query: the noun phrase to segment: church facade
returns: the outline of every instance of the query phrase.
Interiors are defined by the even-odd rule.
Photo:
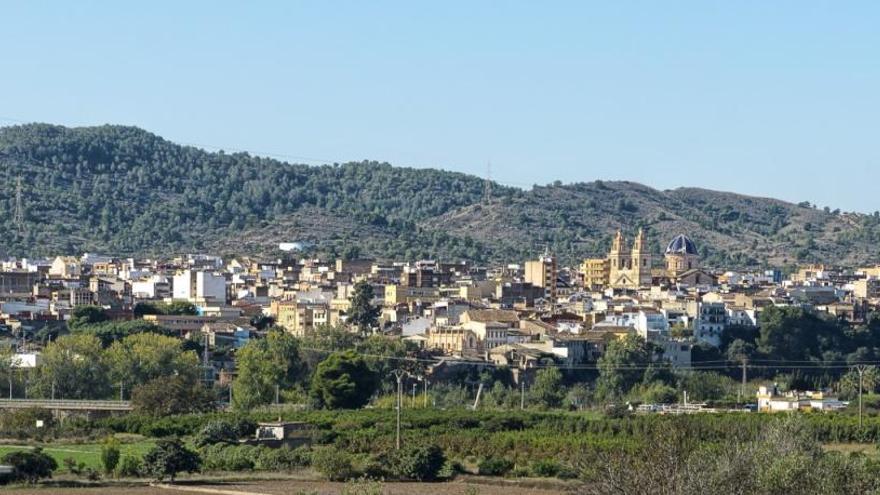
[[[608,256],[609,266],[609,284],[611,288],[628,289],[636,289],[640,287],[650,286],[652,282],[651,270],[653,261],[643,230],[639,229],[638,233],[631,246],[629,246],[624,236],[618,231],[612,243],[612,247]]]
[[[651,252],[644,231],[640,228],[631,245],[619,230],[613,239],[610,252],[606,258],[585,259],[582,265],[582,271],[585,287],[591,290],[606,288],[623,289],[635,289],[651,286],[658,270],[654,270],[654,256]],[[681,277],[696,272],[700,267],[699,255],[695,243],[681,233],[669,243],[664,253],[663,268],[659,270],[663,278],[676,282]]]

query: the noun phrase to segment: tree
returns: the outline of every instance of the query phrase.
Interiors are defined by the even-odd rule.
[[[266,339],[252,340],[239,350],[236,357],[238,375],[233,383],[233,404],[238,409],[250,409],[257,406],[271,403],[275,398],[276,387],[281,390],[293,387],[302,376],[303,368],[299,353],[298,339],[282,331],[274,330],[268,333]]]
[[[173,301],[165,305],[163,314],[170,315],[197,315],[198,311],[196,307],[193,303],[186,301]]]
[[[50,456],[46,454],[39,447],[28,451],[15,451],[7,453],[0,460],[0,464],[12,466],[13,470],[13,479],[27,482],[34,485],[38,480],[45,478],[51,478],[54,470],[58,468],[57,462]]]
[[[191,473],[197,471],[200,466],[200,459],[197,453],[185,447],[179,439],[161,439],[157,441],[155,446],[144,456],[143,465],[144,471],[152,476],[158,481],[162,481],[167,478],[173,483],[177,474],[183,472]]]
[[[109,437],[105,441],[101,448],[101,460],[105,473],[109,475],[113,473],[115,470],[120,458],[120,452],[119,441],[113,437]]]
[[[420,481],[431,481],[436,479],[446,460],[443,450],[435,444],[409,444],[402,449],[392,451],[388,460],[389,470],[396,478]]]
[[[363,359],[352,351],[335,352],[319,364],[313,376],[310,391],[312,396],[324,407],[331,409],[352,409],[361,407],[366,404],[378,386],[378,378]]]
[[[162,335],[167,335],[169,332],[152,323],[142,320],[132,320],[130,321],[108,321],[97,323],[81,325],[72,331],[76,334],[87,334],[96,336],[101,342],[102,346],[106,348],[115,342],[131,335],[147,333]]]
[[[11,383],[14,371],[13,362],[13,357],[14,355],[12,349],[7,347],[0,347],[0,386],[7,383]]]
[[[634,386],[642,381],[645,374],[645,370],[652,361],[651,354],[647,345],[642,339],[633,334],[621,340],[615,340],[609,343],[603,356],[599,358],[598,365],[600,376],[597,382],[597,391],[600,395],[610,398],[617,398],[629,392]]]
[[[211,392],[196,380],[190,377],[175,375],[158,377],[134,388],[131,395],[132,406],[134,410],[148,415],[159,416],[210,411],[214,409],[216,399]]]
[[[581,383],[577,383],[570,388],[566,396],[565,402],[569,409],[578,410],[583,410],[589,405],[592,400],[592,391],[585,385]]]
[[[374,294],[374,290],[371,284],[364,280],[357,282],[354,286],[354,291],[350,299],[351,305],[348,314],[347,322],[352,325],[356,326],[363,335],[370,333],[378,324],[378,317],[381,313],[381,308],[373,304]]]
[[[34,387],[36,395],[43,397],[51,397],[53,392],[56,399],[98,399],[107,397],[111,389],[107,367],[103,358],[100,341],[95,336],[84,334],[75,334],[62,337],[46,346],[42,354],[42,363],[36,370]]]
[[[198,311],[195,305],[187,301],[173,301],[169,303],[141,302],[136,305],[133,310],[134,316],[139,317],[146,315],[197,315]]]
[[[845,400],[854,400],[858,398],[860,378],[857,370],[851,370],[842,376],[838,384],[838,390],[841,398]],[[863,372],[861,382],[862,392],[866,394],[875,392],[880,385],[880,370],[875,366],[867,366]]]
[[[141,333],[126,337],[113,343],[106,351],[105,358],[113,384],[122,383],[128,390],[160,377],[176,375],[183,377],[190,382],[195,382],[199,376],[199,359],[193,351],[183,351],[180,339],[150,333]]]
[[[537,403],[540,407],[551,409],[560,407],[565,397],[566,392],[562,384],[562,375],[558,368],[554,367],[549,367],[538,371],[534,382],[530,388],[529,393],[532,403]]]
[[[74,307],[68,321],[68,326],[73,330],[85,325],[93,324],[103,322],[109,320],[109,318],[101,306],[88,305]]]

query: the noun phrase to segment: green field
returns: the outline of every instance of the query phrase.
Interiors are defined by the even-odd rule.
[[[43,451],[50,455],[57,461],[59,468],[57,472],[62,473],[68,472],[62,460],[72,457],[78,464],[82,463],[87,467],[95,469],[102,469],[100,454],[102,443],[88,443],[86,444],[34,444],[0,445],[0,457],[11,451],[26,450],[38,446],[43,448]],[[155,443],[150,440],[142,440],[129,443],[120,443],[120,449],[122,456],[130,455],[141,458]]]

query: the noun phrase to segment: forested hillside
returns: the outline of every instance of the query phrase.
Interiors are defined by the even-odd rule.
[[[789,263],[797,261],[862,262],[877,259],[880,219],[877,215],[843,214],[780,201],[697,189],[660,191],[634,183],[616,182],[540,186],[527,191],[493,184],[491,202],[484,202],[482,178],[440,170],[401,168],[375,161],[322,166],[291,164],[241,153],[214,153],[175,144],[137,128],[117,126],[78,128],[33,124],[0,129],[0,219],[4,234],[0,249],[4,255],[42,255],[88,251],[112,254],[167,254],[196,251],[229,253],[270,254],[280,241],[311,241],[318,252],[335,256],[367,255],[411,259],[425,257],[520,260],[550,246],[568,262],[606,250],[614,230],[646,227],[657,253],[668,238],[681,231],[692,237],[712,262],[739,266]],[[21,222],[17,222],[17,182],[21,180]]]

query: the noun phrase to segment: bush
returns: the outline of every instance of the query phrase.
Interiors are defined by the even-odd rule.
[[[236,443],[240,436],[239,428],[233,423],[229,421],[220,420],[214,421],[207,424],[195,435],[194,442],[196,446],[200,448],[210,445],[221,443],[229,444]]]
[[[544,478],[556,477],[562,469],[561,465],[555,461],[550,459],[542,459],[533,463],[531,467],[531,474],[536,477],[546,477]]]
[[[406,446],[402,449],[394,452],[390,455],[389,464],[391,474],[400,479],[406,479],[420,481],[428,481],[436,479],[446,460],[442,448],[432,445],[416,445]]]
[[[38,480],[46,478],[51,478],[54,470],[58,468],[57,462],[50,456],[42,452],[39,447],[29,451],[17,451],[9,452],[0,459],[0,463],[12,466],[13,470],[12,480],[17,481],[23,481],[34,485]]]
[[[242,445],[230,445],[218,443],[206,447],[202,449],[203,459],[203,466],[206,470],[227,471],[249,471],[254,469],[257,456],[257,447]]]
[[[121,457],[120,461],[116,468],[116,473],[117,477],[140,477],[142,472],[142,463],[140,459],[134,456],[128,455]]]
[[[106,440],[101,449],[101,460],[105,474],[110,474],[114,472],[120,458],[120,450],[118,441],[115,438],[111,437]]]
[[[55,425],[55,421],[51,411],[46,409],[36,408],[26,409],[7,411],[0,415],[0,435],[20,439],[40,437]],[[37,420],[44,422],[42,428],[36,428]]]
[[[255,464],[255,469],[266,471],[287,471],[311,465],[311,453],[307,447],[300,447],[293,449],[286,446],[278,448],[271,448],[263,447],[259,448]]]
[[[200,458],[198,454],[188,449],[177,439],[165,439],[157,442],[155,447],[143,457],[144,471],[155,477],[156,480],[161,481],[167,477],[172,483],[179,472],[194,472],[198,470],[200,465]]]
[[[350,454],[331,447],[323,447],[314,450],[312,457],[312,467],[316,470],[326,479],[330,481],[345,481],[354,477],[353,458]]]
[[[505,458],[491,457],[482,460],[478,465],[478,472],[480,475],[495,476],[502,476],[508,473],[514,466],[513,462]]]

